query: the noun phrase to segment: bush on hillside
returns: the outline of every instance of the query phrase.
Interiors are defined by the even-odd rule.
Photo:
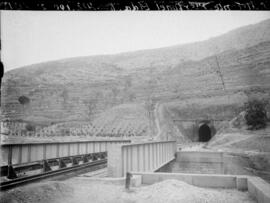
[[[265,128],[267,123],[267,114],[266,107],[268,103],[267,101],[253,100],[246,102],[244,106],[245,112],[245,117],[246,123],[249,127],[250,130],[255,130],[263,128]]]
[[[27,131],[35,131],[35,126],[31,124],[27,124],[25,127]]]
[[[19,102],[21,102],[19,103],[23,105],[28,104],[30,103],[30,99],[28,97],[24,96],[20,96],[18,99]]]

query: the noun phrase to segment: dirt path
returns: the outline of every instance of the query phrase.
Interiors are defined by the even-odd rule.
[[[159,139],[161,132],[160,122],[159,115],[159,111],[158,113],[160,104],[158,102],[155,106],[154,111],[154,116],[155,124],[157,131],[157,135],[156,135]]]

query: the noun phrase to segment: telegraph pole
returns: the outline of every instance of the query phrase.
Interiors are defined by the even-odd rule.
[[[218,60],[218,56],[216,55],[215,54],[215,59],[217,67],[217,68],[216,72],[218,76],[219,76],[222,83],[222,86],[226,97],[226,92],[228,97],[227,99],[228,99],[227,103],[228,101],[228,106],[229,104],[229,94],[226,90],[225,84],[222,72],[221,73],[221,68]],[[225,109],[223,106],[223,118],[225,118]]]
[[[223,90],[225,91],[225,85],[222,73],[221,72],[220,66],[217,55],[215,55],[216,62],[217,66],[217,71],[216,72],[220,78],[222,83]]]

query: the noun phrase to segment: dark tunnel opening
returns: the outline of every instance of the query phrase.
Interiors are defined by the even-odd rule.
[[[208,142],[211,138],[211,131],[210,127],[206,124],[203,124],[199,129],[199,142]]]

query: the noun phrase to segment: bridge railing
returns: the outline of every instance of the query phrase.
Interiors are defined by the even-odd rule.
[[[115,146],[119,144],[125,144],[130,143],[130,140],[104,140],[100,141],[88,141],[54,142],[31,143],[11,144],[1,144],[1,155],[0,160],[1,166],[6,165],[12,165],[29,163],[39,161],[57,158],[75,156],[85,154],[104,152],[107,151],[110,146]]]
[[[161,141],[159,142],[152,142],[132,144],[121,145],[108,149],[108,175],[114,177],[122,177],[128,172],[134,171],[139,172],[152,172],[157,170],[174,159],[176,151],[176,141]]]

